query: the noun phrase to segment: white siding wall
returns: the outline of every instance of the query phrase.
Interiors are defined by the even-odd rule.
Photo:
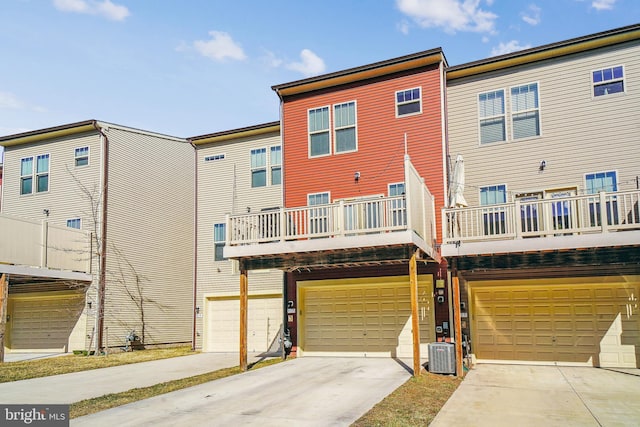
[[[193,147],[186,142],[140,132],[112,127],[106,131],[109,141],[107,236],[107,276],[105,312],[105,325],[108,329],[106,346],[124,345],[127,333],[133,329],[142,337],[142,313],[145,318],[145,344],[157,344],[187,342],[191,341],[194,240],[194,190],[195,176]],[[140,300],[143,305],[142,311],[139,305]]]
[[[4,186],[2,212],[36,220],[48,220],[51,224],[66,226],[67,219],[81,218],[82,230],[100,233],[100,221],[94,226],[91,197],[100,198],[101,153],[100,137],[98,133],[87,133],[72,136],[5,148],[5,155],[3,185]],[[49,192],[20,195],[20,163],[22,158],[48,153],[50,157]],[[86,299],[93,302],[91,310],[85,303],[84,312],[74,330],[73,349],[82,349],[81,341],[85,339],[85,346],[89,345],[89,336],[93,330],[95,320],[96,294],[97,279],[86,293]],[[75,167],[74,149],[89,146],[89,162],[87,166]],[[97,273],[97,261],[95,256],[92,271]],[[49,209],[48,219],[43,213],[43,209]]]
[[[517,193],[577,186],[579,195],[584,192],[585,173],[615,170],[618,174],[618,190],[636,189],[636,176],[640,174],[638,159],[638,136],[640,132],[640,43],[632,42],[621,45],[472,77],[447,82],[448,114],[448,137],[452,161],[458,153],[464,155],[466,176],[465,198],[471,206],[479,204],[479,186],[507,184],[508,202]],[[541,136],[505,143],[479,144],[478,94],[504,88],[507,100],[505,112],[510,112],[510,87],[536,82],[539,86],[541,119]],[[625,93],[596,98],[592,97],[591,71],[618,65],[625,66]],[[542,160],[546,160],[546,169],[540,173],[539,166]],[[511,126],[507,117],[507,135],[511,134]]]
[[[197,304],[203,314],[207,297],[239,295],[239,275],[236,261],[214,261],[214,223],[225,223],[225,214],[247,212],[248,207],[254,212],[267,208],[282,207],[282,185],[274,185],[255,188],[251,188],[251,158],[250,153],[252,149],[266,147],[269,153],[269,147],[282,144],[278,133],[268,134],[197,146],[198,192],[198,205]],[[249,294],[282,294],[283,274],[280,270],[264,270],[262,271],[249,271]],[[196,326],[198,347],[202,348],[203,326],[203,317],[198,317]],[[204,157],[225,154],[224,160],[205,162]]]

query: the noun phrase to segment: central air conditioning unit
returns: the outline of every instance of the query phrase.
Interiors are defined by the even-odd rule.
[[[456,374],[455,351],[455,345],[450,343],[440,342],[428,343],[428,369],[430,373],[451,374]]]

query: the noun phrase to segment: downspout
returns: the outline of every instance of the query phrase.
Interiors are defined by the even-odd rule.
[[[288,334],[288,280],[289,274],[284,270],[282,284],[283,288],[282,292],[283,300],[283,324],[281,340],[282,348],[282,359],[285,360],[288,354],[286,347],[287,345],[287,339],[292,344],[292,338],[289,331]],[[279,109],[280,121],[280,135],[282,155],[281,174],[282,178],[281,185],[281,208],[284,209],[285,205],[285,188],[286,182],[285,175],[285,153],[284,134],[283,117],[284,99],[279,91],[275,89],[280,101]],[[287,228],[281,223],[281,231]],[[282,239],[285,236],[281,236]]]
[[[192,321],[192,350],[196,351],[196,340],[197,334],[196,330],[197,324],[197,288],[198,246],[197,244],[198,240],[198,165],[197,150],[195,145],[191,140],[190,143],[194,150],[194,230],[193,253],[193,284]]]
[[[109,151],[109,141],[107,136],[96,120],[92,124],[100,135],[102,147],[102,156],[103,160],[101,202],[102,205],[100,231],[100,250],[98,288],[98,302],[96,328],[97,339],[96,340],[96,355],[100,354],[103,347],[104,313],[106,282],[106,265],[107,243],[107,212],[108,190],[108,173]]]

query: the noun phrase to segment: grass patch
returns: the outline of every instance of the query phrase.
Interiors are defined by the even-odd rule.
[[[442,407],[463,380],[453,376],[438,375],[424,372],[420,377],[413,377],[376,405],[368,412],[354,423],[351,427],[366,427],[385,426],[402,427],[425,426],[430,424]]]
[[[70,355],[34,360],[5,363],[0,364],[0,383],[69,373],[101,368],[142,362],[189,355],[196,353],[188,346],[179,347],[152,349],[129,352],[123,352],[100,356]]]
[[[136,388],[125,392],[110,394],[95,398],[89,399],[70,404],[70,418],[75,418],[145,399],[159,395],[209,382],[215,380],[241,373],[240,367],[228,368],[182,379],[166,382],[143,388]],[[275,364],[283,360],[279,358],[261,361],[251,365],[251,369],[256,369]]]

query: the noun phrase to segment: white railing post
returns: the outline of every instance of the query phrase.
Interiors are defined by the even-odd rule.
[[[284,243],[287,232],[287,222],[286,215],[284,207],[279,208],[280,226],[280,241]]]
[[[515,228],[515,239],[522,239],[522,230],[523,228],[521,210],[521,203],[519,199],[515,199],[515,203],[514,212],[512,218],[513,223]],[[531,231],[527,229],[526,231]]]
[[[606,202],[606,193],[600,190],[599,195],[599,210],[601,221],[601,229],[602,233],[608,233],[608,222]]]
[[[346,212],[345,211],[344,200],[340,200],[339,202],[338,215],[337,223],[338,233],[336,233],[340,236],[344,236],[345,234],[345,216]]]
[[[225,237],[226,243],[225,241],[225,246],[229,246],[231,241],[231,219],[229,214],[226,214],[225,217],[226,228],[225,233]]]
[[[47,268],[48,261],[47,256],[48,258],[48,223],[45,219],[42,221],[41,242],[41,253],[40,268]]]

